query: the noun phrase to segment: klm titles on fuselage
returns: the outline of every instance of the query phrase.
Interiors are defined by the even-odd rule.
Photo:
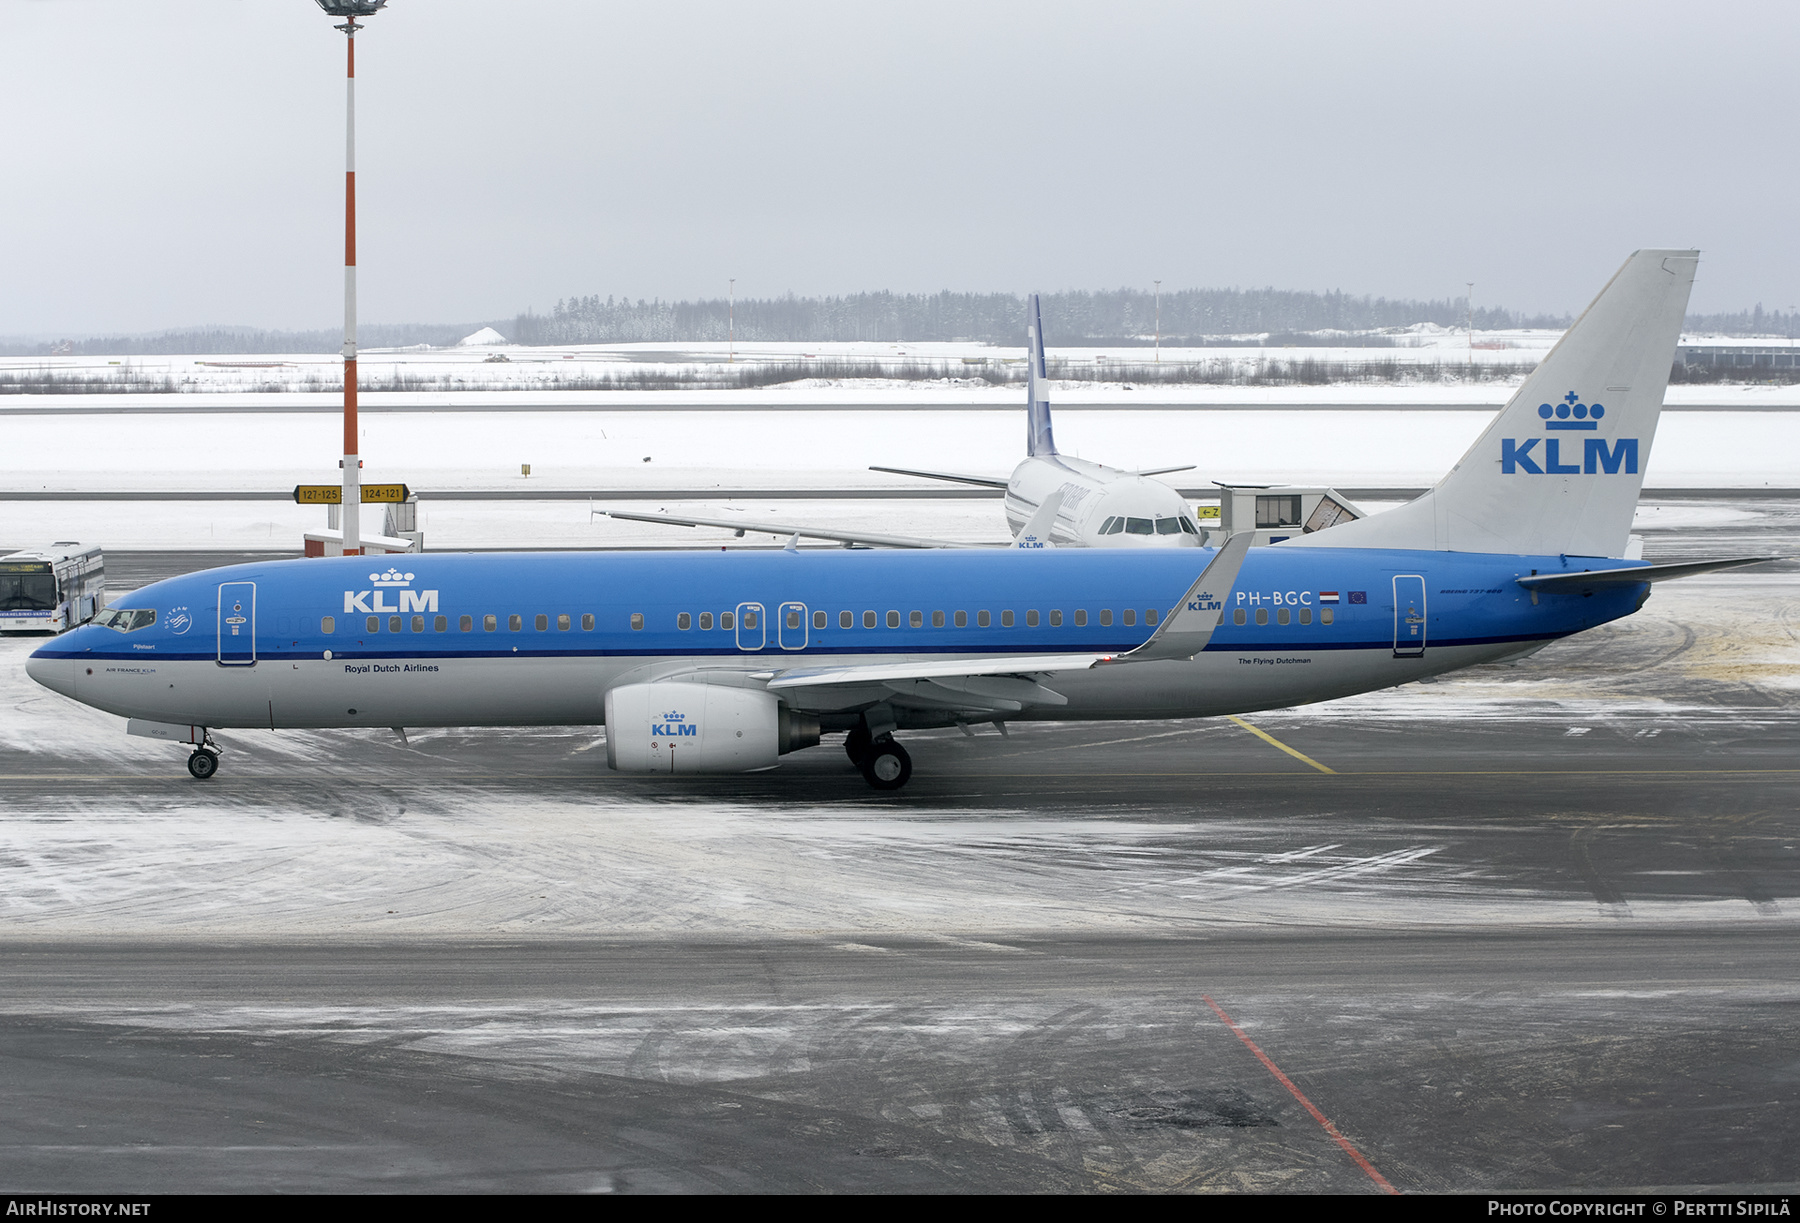
[[[1620,438],[1610,445],[1606,439],[1597,437],[1584,438],[1581,461],[1564,462],[1560,437],[1502,440],[1501,463],[1502,474],[1542,475],[1547,474],[1637,474],[1639,469],[1638,438]],[[1586,404],[1571,390],[1559,404],[1542,403],[1537,411],[1548,433],[1597,431],[1606,411],[1604,404]],[[1540,442],[1544,445],[1541,453],[1534,453]]]
[[[436,613],[438,609],[438,590],[414,591],[407,587],[416,575],[391,569],[383,573],[369,574],[373,590],[344,591],[344,614],[356,613],[377,614]],[[397,590],[399,601],[398,606],[387,604],[386,594],[389,589]]]

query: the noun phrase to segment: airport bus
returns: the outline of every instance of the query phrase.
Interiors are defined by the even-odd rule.
[[[86,547],[75,541],[60,541],[46,548],[20,551],[0,557],[0,633],[60,633],[90,621],[105,605],[104,551],[98,546]]]

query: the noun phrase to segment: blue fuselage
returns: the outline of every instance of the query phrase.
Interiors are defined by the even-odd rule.
[[[629,678],[726,667],[756,674],[854,660],[1124,653],[1145,641],[1206,565],[1213,550],[1071,551],[785,551],[419,555],[274,561],[233,566],[154,583],[114,605],[156,611],[155,623],[128,631],[89,625],[44,645],[30,659],[33,677],[88,704],[137,718],[220,726],[482,725],[599,722],[604,690]],[[1502,656],[1627,615],[1642,603],[1642,583],[1534,597],[1515,578],[1634,562],[1442,552],[1252,548],[1227,599],[1223,622],[1195,661],[1103,668],[1058,680],[1070,702],[1021,716],[1071,718],[1199,715],[1303,703],[1374,689]]]

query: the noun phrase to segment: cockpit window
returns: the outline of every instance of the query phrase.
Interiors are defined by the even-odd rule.
[[[1155,520],[1156,533],[1160,535],[1176,535],[1181,533],[1180,519],[1176,517],[1160,517]]]
[[[1147,518],[1130,517],[1126,519],[1126,533],[1148,536],[1154,534],[1155,528],[1151,520]]]
[[[1193,535],[1199,535],[1197,527],[1186,517],[1184,516],[1179,519],[1181,530],[1186,533]]]
[[[91,623],[126,633],[146,628],[155,623],[156,611],[149,609],[109,609],[96,616]]]
[[[1110,535],[1122,533],[1125,529],[1126,519],[1122,516],[1115,516],[1109,518],[1104,525],[1101,534]]]

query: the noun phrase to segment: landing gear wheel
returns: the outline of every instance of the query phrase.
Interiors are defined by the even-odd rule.
[[[907,784],[913,771],[910,756],[905,749],[890,737],[885,735],[874,741],[858,764],[867,782],[875,789],[889,791],[898,790]]]
[[[203,748],[193,752],[188,759],[187,766],[190,773],[196,780],[209,780],[216,772],[218,767],[218,755],[211,751]]]
[[[846,753],[853,764],[860,768],[862,763],[862,759],[870,750],[872,739],[866,726],[858,725],[847,733],[844,745]]]

